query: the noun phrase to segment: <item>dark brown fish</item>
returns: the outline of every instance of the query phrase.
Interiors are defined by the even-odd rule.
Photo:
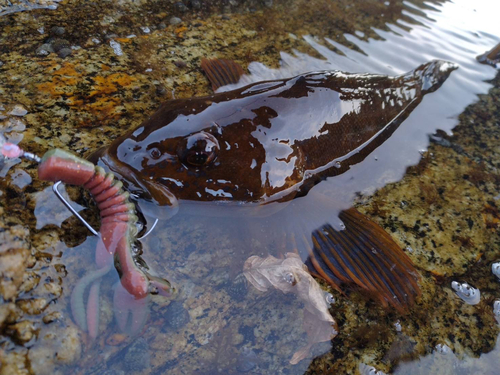
[[[218,214],[269,215],[299,197],[307,195],[315,185],[326,179],[342,174],[355,164],[360,162],[391,135],[420,102],[425,94],[436,91],[456,67],[446,61],[431,61],[404,75],[393,77],[371,74],[351,74],[338,71],[312,72],[288,79],[260,82],[241,88],[204,97],[168,101],[143,123],[95,154],[92,159],[118,175],[146,214],[168,218],[186,207],[215,209]],[[324,278],[337,288],[343,283],[354,283],[368,291],[386,305],[390,304],[402,311],[419,293],[418,276],[407,256],[382,229],[351,208],[339,214],[346,230],[337,230],[328,224],[317,227],[307,235],[309,247],[302,256],[314,269],[314,273]],[[202,65],[215,89],[223,85],[237,81],[243,70],[227,60],[205,60]]]

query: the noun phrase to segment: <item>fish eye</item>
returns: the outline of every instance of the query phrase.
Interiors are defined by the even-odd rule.
[[[205,132],[200,132],[184,138],[179,147],[178,152],[179,157],[182,162],[188,165],[196,167],[201,167],[215,160],[219,150],[219,145],[217,139],[209,133]]]
[[[149,153],[152,159],[159,159],[161,156],[161,151],[157,148],[155,147],[150,150]]]

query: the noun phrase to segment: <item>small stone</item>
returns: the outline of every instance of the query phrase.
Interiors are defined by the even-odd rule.
[[[62,49],[58,51],[58,55],[60,58],[64,58],[72,54],[72,49],[70,48],[62,48]]]
[[[183,22],[182,21],[180,18],[176,17],[171,17],[169,21],[170,24],[173,25],[177,25]]]
[[[25,116],[28,112],[23,106],[19,105],[15,105],[14,107],[8,114],[12,116],[16,116],[20,117]]]
[[[167,26],[165,22],[161,22],[158,26],[157,25],[158,29],[162,30],[166,28]]]
[[[37,48],[36,53],[39,56],[46,56],[53,52],[55,52],[54,51],[53,47],[49,44],[44,44]]]
[[[57,38],[59,39],[54,39],[51,43],[52,47],[55,52],[59,52],[61,50],[65,48],[69,48],[70,46],[70,42],[64,39],[61,39]]]
[[[33,322],[27,321],[22,321],[15,324],[8,326],[6,330],[8,335],[12,337],[16,342],[22,345],[32,340],[36,336],[37,332]]]
[[[55,26],[50,29],[50,35],[58,36],[62,36],[65,32],[65,27]]]
[[[175,11],[183,13],[187,11],[188,11],[188,9],[184,3],[180,1],[174,4],[174,7]]]
[[[49,324],[55,322],[55,321],[59,321],[63,318],[62,313],[58,311],[54,311],[44,316],[42,320],[45,324]]]
[[[191,8],[197,10],[201,9],[201,2],[198,0],[191,0],[189,4],[190,4]]]
[[[273,0],[265,0],[263,1],[264,5],[264,6],[268,7],[272,7],[273,3]]]

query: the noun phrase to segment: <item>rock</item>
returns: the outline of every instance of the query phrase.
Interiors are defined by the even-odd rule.
[[[0,228],[0,295],[3,299],[8,300],[13,299],[17,294],[18,289],[23,281],[23,277],[26,265],[26,261],[30,253],[30,246],[27,240],[29,233],[27,229],[19,225],[15,225],[7,229]]]
[[[174,4],[174,7],[175,11],[182,13],[184,13],[188,11],[188,8],[183,2],[179,1]]]
[[[166,312],[165,317],[166,321],[166,325],[174,329],[178,329],[184,326],[190,321],[190,317],[188,311],[186,310],[181,302],[174,301],[166,307]]]
[[[62,36],[65,32],[65,28],[63,27],[57,26],[53,26],[50,30],[50,35],[57,36]]]
[[[25,320],[6,327],[6,333],[15,341],[19,344],[23,345],[35,338],[38,330],[35,327],[33,322]]]
[[[23,106],[19,105],[15,105],[14,107],[8,114],[12,116],[16,116],[20,117],[25,116],[28,112]]]
[[[51,43],[52,47],[55,52],[58,52],[63,49],[71,47],[70,46],[70,42],[64,39],[63,39],[57,38],[59,39],[54,39]]]
[[[166,28],[167,26],[165,22],[160,22],[162,23],[158,24],[158,26],[157,26],[159,30],[162,30]]]
[[[129,347],[123,359],[123,363],[126,369],[132,372],[138,372],[146,369],[150,367],[150,363],[149,348],[147,342],[144,338],[139,338],[132,343]]]
[[[190,5],[192,9],[197,10],[201,9],[201,2],[198,0],[192,0],[189,2],[189,6]]]
[[[36,53],[39,56],[45,56],[53,52],[54,52],[54,50],[51,44],[42,44],[41,46],[37,48]]]
[[[177,25],[183,22],[182,21],[180,18],[176,17],[171,17],[169,21],[170,24],[173,25]]]
[[[70,55],[71,55],[72,51],[71,48],[63,48],[58,51],[58,56],[62,58],[64,58]]]

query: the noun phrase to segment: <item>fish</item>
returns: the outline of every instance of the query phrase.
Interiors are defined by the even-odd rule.
[[[339,211],[324,209],[335,205],[335,194],[322,194],[331,179],[341,175],[365,159],[394,133],[425,96],[437,90],[458,66],[447,61],[435,60],[419,66],[410,72],[396,76],[350,73],[336,70],[308,72],[294,77],[253,83],[243,87],[202,97],[169,100],[143,122],[90,156],[89,160],[118,176],[144,216],[169,219],[181,211],[195,214],[270,218],[292,207],[300,207],[301,198],[320,192],[322,209],[318,218],[305,225],[306,230],[299,235],[303,240],[297,250],[312,274],[325,280],[335,289],[342,290],[344,285],[356,286],[383,304],[404,313],[420,294],[418,273],[407,255],[382,228],[353,208],[343,208]],[[223,59],[203,59],[201,66],[215,91],[226,85],[237,83],[245,71],[236,63]]]

